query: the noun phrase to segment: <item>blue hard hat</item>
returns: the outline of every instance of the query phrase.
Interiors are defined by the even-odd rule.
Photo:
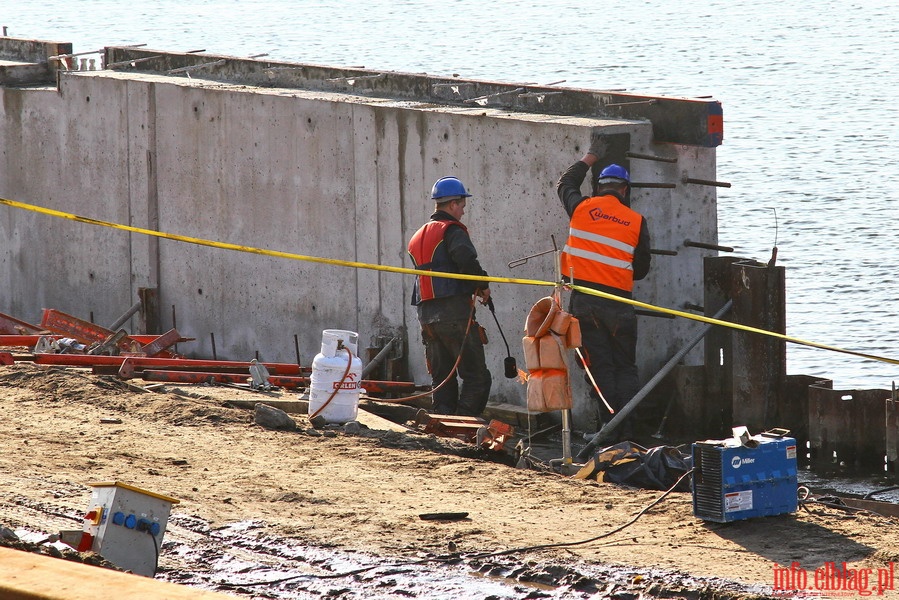
[[[630,183],[630,177],[628,171],[622,166],[615,164],[610,164],[602,170],[598,178],[598,183]]]
[[[431,193],[431,199],[436,200],[448,197],[470,197],[461,181],[455,177],[450,176],[439,179],[433,186]]]

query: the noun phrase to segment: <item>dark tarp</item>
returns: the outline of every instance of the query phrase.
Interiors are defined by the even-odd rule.
[[[608,482],[624,484],[647,489],[666,490],[672,487],[680,477],[692,468],[692,456],[683,454],[677,448],[670,446],[660,446],[647,449],[632,442],[626,441],[609,446],[598,451],[587,461],[582,469],[574,477],[578,479],[595,479]],[[684,478],[675,490],[679,491],[690,492],[690,478]]]

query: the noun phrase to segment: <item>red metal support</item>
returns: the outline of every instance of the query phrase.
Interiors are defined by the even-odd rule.
[[[32,348],[37,344],[38,339],[45,336],[35,335],[22,335],[0,334],[0,347],[22,346]],[[52,336],[46,336],[55,339],[57,339],[63,336],[54,335]]]
[[[154,335],[134,335],[128,336],[141,345],[141,353],[151,357],[160,354],[169,347],[176,343],[192,341],[196,338],[183,338],[176,330],[172,330],[160,336]],[[34,334],[24,335],[0,334],[0,347],[13,346],[23,346],[34,348],[42,336],[53,339],[59,339],[66,336],[60,334],[42,335]],[[168,357],[173,356],[169,351],[163,354]]]
[[[4,314],[0,312],[0,334],[14,335],[37,334],[43,330],[39,327]]]
[[[249,373],[229,373],[201,371],[186,371],[145,369],[133,375],[148,381],[180,383],[191,384],[214,383],[245,384],[251,379]],[[421,387],[411,382],[401,382],[366,380],[362,380],[360,384],[367,394],[391,394],[412,393]],[[270,375],[267,380],[270,385],[286,389],[307,388],[310,384],[310,377],[282,375]]]
[[[103,343],[115,336],[115,332],[54,309],[44,309],[41,326],[55,333],[68,336],[88,345],[95,343]],[[141,345],[132,338],[124,335],[116,344],[120,351],[131,353],[137,353],[141,351]]]
[[[428,414],[422,411],[416,423],[417,428],[425,433],[430,433],[438,436],[459,439],[466,442],[478,445],[485,449],[496,451],[502,451],[507,438],[514,435],[514,427],[501,421],[495,420],[487,421],[479,417],[452,415]]]
[[[172,329],[157,337],[152,341],[142,347],[142,352],[149,357],[160,355],[171,346],[177,343],[190,340],[187,338],[183,338],[176,329]]]
[[[130,369],[132,373],[124,378],[132,378],[136,372],[146,368],[184,370],[217,370],[222,371],[227,369],[249,373],[250,362],[240,361],[225,361],[163,357],[123,356],[80,355],[70,354],[34,354],[32,360],[37,364],[80,367],[115,366],[126,371]],[[310,371],[294,363],[263,363],[270,373],[290,375],[298,375]]]

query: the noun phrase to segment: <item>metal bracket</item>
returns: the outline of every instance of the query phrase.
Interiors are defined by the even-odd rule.
[[[255,390],[261,389],[265,391],[270,391],[272,387],[269,381],[270,374],[267,368],[255,359],[250,360],[249,370],[251,377],[250,387]]]

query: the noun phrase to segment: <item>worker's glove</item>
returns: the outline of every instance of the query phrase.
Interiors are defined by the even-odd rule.
[[[589,148],[588,153],[593,155],[601,159],[607,154],[609,148],[609,144],[606,136],[598,133],[593,133],[591,140],[591,144]]]

